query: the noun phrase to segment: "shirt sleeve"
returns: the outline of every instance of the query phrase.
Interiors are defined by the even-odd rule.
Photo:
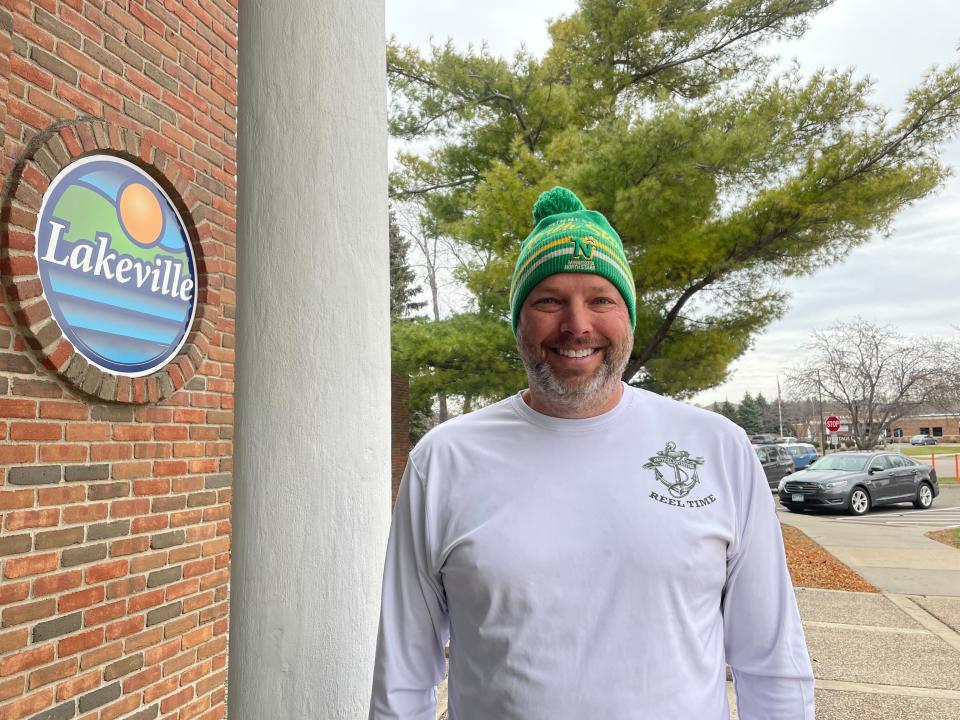
[[[369,720],[436,720],[436,685],[442,681],[445,673],[444,646],[449,636],[446,599],[439,573],[431,561],[426,503],[423,480],[410,458],[401,482],[394,512],[385,561],[379,628]]]
[[[739,449],[742,484],[738,501],[737,542],[728,556],[727,579],[723,597],[724,638],[726,657],[733,672],[740,720],[814,720],[814,680],[795,595],[786,564],[782,536],[774,502],[761,466],[752,449],[744,441]]]

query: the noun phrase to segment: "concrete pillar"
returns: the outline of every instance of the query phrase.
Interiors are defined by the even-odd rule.
[[[370,689],[382,566],[390,506],[389,363],[385,36],[383,0],[240,0],[240,33],[237,390],[228,712],[231,720],[365,718]]]

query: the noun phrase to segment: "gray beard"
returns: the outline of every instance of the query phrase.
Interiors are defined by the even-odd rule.
[[[625,347],[619,347],[613,343],[605,349],[603,361],[593,376],[576,384],[566,382],[557,376],[547,361],[541,358],[527,347],[520,327],[517,336],[519,352],[528,377],[531,391],[551,405],[565,410],[571,414],[584,414],[605,403],[619,382],[628,362],[633,343],[632,331]]]

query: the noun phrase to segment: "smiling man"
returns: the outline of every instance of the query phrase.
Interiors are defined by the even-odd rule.
[[[570,190],[555,188],[541,196],[534,209],[534,230],[522,244],[510,291],[513,327],[530,386],[515,396],[438,426],[412,450],[397,501],[385,565],[381,617],[370,719],[435,720],[435,687],[445,672],[444,646],[449,638],[449,720],[728,720],[725,663],[733,668],[740,720],[813,720],[813,678],[772,501],[762,469],[743,431],[722,417],[626,385],[621,379],[631,352],[636,321],[634,281],[619,237],[601,214],[587,210]]]

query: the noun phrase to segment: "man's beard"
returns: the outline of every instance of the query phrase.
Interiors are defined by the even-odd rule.
[[[604,404],[619,382],[629,360],[633,347],[633,333],[631,329],[619,338],[614,338],[605,346],[595,338],[583,338],[574,343],[557,343],[552,346],[567,349],[600,347],[604,354],[602,362],[592,375],[563,378],[557,375],[545,357],[543,347],[529,344],[524,336],[522,322],[517,333],[518,349],[527,374],[531,390],[534,394],[554,407],[562,408],[572,414],[582,414]]]

